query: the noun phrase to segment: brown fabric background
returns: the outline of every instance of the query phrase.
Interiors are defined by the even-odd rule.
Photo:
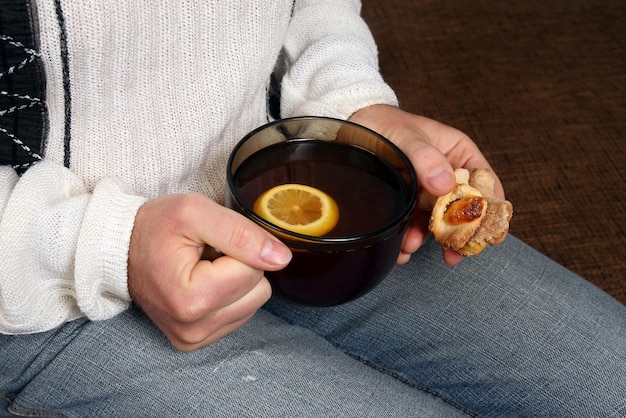
[[[395,90],[404,109],[428,116],[463,130],[477,142],[498,173],[515,208],[510,232],[532,246],[595,284],[626,304],[626,26],[626,2],[622,0],[595,2],[591,0],[525,0],[521,2],[504,2],[497,0],[364,0],[363,16],[370,25],[379,46],[382,73]]]

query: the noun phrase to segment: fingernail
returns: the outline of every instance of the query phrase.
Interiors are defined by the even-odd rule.
[[[449,188],[451,183],[453,180],[452,174],[443,168],[436,168],[427,175],[426,180],[429,186],[434,189],[439,190],[445,190]]]
[[[260,258],[264,261],[271,264],[276,265],[286,265],[291,259],[292,255],[288,248],[278,242],[268,238],[264,244],[261,250],[260,254]]]

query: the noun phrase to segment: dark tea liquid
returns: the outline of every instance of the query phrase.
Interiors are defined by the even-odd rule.
[[[335,228],[323,237],[353,237],[366,235],[381,229],[399,217],[405,209],[409,199],[406,185],[397,172],[385,162],[368,151],[352,146],[314,140],[298,140],[284,142],[270,146],[257,152],[244,161],[234,174],[234,181],[244,205],[252,207],[257,197],[270,188],[284,183],[300,183],[320,189],[334,198],[339,208],[339,221]],[[380,243],[373,244],[365,248],[337,251],[330,249],[315,251],[294,249],[294,256],[288,267],[278,272],[267,272],[267,277],[271,281],[275,295],[306,305],[330,306],[356,298],[377,284],[382,278],[381,271],[386,271],[395,263],[405,227],[401,227],[397,234]]]

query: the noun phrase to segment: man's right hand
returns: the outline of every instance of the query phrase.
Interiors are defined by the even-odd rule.
[[[271,297],[271,288],[263,272],[279,270],[285,267],[292,257],[289,249],[272,235],[241,215],[220,205],[204,196],[196,194],[166,195],[141,206],[137,213],[130,243],[128,267],[128,286],[131,297],[161,330],[176,348],[183,351],[190,351],[209,345],[243,325]],[[226,254],[213,261],[200,259],[206,243]]]

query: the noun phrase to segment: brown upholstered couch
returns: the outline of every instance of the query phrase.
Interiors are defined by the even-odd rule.
[[[463,130],[478,143],[498,173],[515,208],[511,232],[535,248],[584,277],[626,304],[626,24],[626,2],[619,0],[596,2],[589,0],[525,0],[521,2],[493,0],[363,0],[363,16],[370,25],[379,46],[382,73],[396,91],[403,108],[436,119]]]

